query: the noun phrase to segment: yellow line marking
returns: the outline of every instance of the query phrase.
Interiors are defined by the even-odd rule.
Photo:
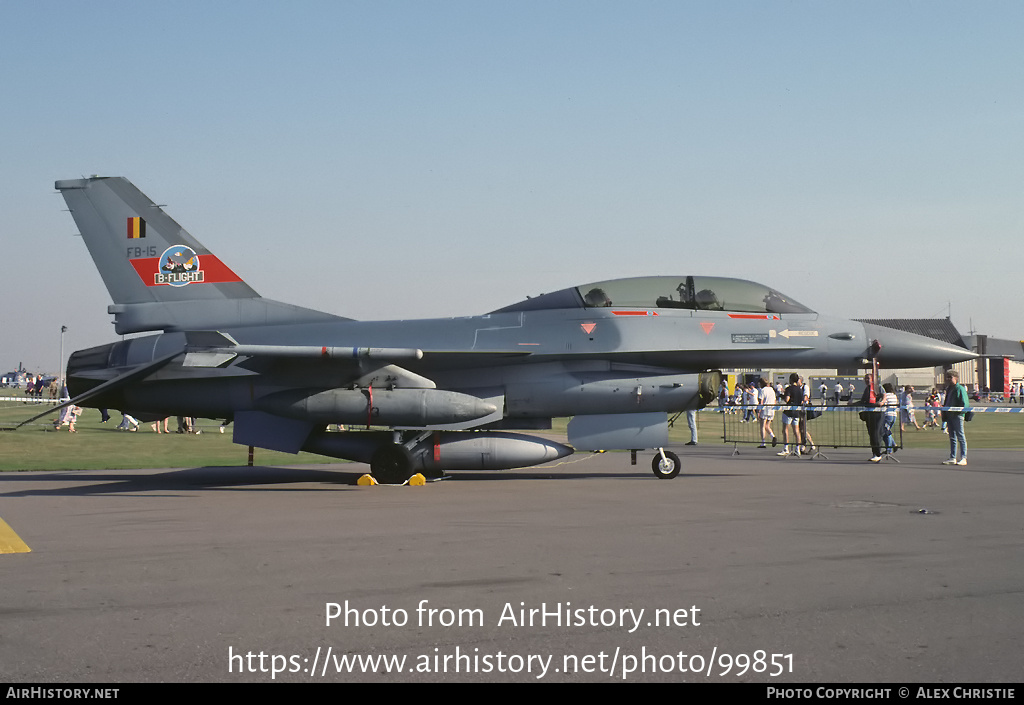
[[[14,531],[9,525],[0,518],[0,554],[13,553],[26,553],[32,551]]]

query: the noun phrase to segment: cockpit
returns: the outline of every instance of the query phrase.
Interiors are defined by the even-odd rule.
[[[702,311],[720,311],[767,314],[776,313],[814,313],[810,309],[772,288],[747,280],[719,277],[687,276],[655,276],[602,281],[538,296],[499,310],[499,312],[564,308],[603,308],[682,309]]]

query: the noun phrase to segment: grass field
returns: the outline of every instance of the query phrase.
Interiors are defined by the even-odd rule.
[[[199,420],[200,435],[156,434],[144,423],[138,432],[117,431],[120,413],[112,412],[113,419],[101,425],[99,411],[86,409],[77,425],[78,433],[72,434],[65,429],[55,433],[51,421],[57,414],[51,414],[17,431],[0,431],[0,472],[43,470],[74,470],[224,466],[246,466],[248,457],[247,448],[232,443],[230,428],[221,435],[217,421]],[[1024,448],[1024,414],[978,413],[966,427],[969,448]],[[344,462],[336,459],[305,453],[295,455],[256,448],[254,461],[258,465],[288,465]],[[948,437],[936,429],[918,431],[911,428],[903,435],[903,446],[909,448],[948,449]],[[41,405],[0,401],[0,428],[9,428],[43,410]],[[699,413],[700,442],[706,445],[722,443],[722,418],[713,408]],[[684,416],[680,416],[670,434],[671,443],[683,443],[690,439]],[[556,420],[552,434],[565,434],[565,420]],[[781,425],[776,421],[776,432],[781,440]],[[825,439],[816,437],[816,442],[826,446]]]
[[[52,419],[56,417],[54,413],[16,431],[0,431],[0,471],[121,469],[126,468],[164,468],[218,466],[246,466],[248,459],[247,447],[232,444],[230,427],[222,434],[216,421],[200,420],[201,435],[174,434],[175,418],[170,419],[171,434],[156,434],[145,422],[136,433],[116,430],[122,415],[111,411],[111,420],[101,425],[99,411],[86,408],[76,427],[77,433],[69,433],[66,427],[58,432],[53,431]],[[256,448],[254,462],[259,465],[284,465],[343,462],[336,459],[305,453],[295,455]],[[4,401],[0,406],[0,427],[8,428],[40,412],[43,406]]]

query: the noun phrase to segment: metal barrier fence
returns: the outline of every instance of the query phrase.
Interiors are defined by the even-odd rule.
[[[861,417],[861,412],[868,412],[872,423],[886,424],[885,413],[878,407],[867,407],[825,404],[816,406],[797,406],[775,405],[767,408],[754,405],[734,405],[713,409],[722,415],[724,443],[734,443],[734,454],[739,454],[739,444],[762,445],[759,409],[770,408],[774,413],[770,428],[776,440],[775,449],[780,453],[785,443],[782,418],[785,410],[808,413],[805,428],[810,437],[797,437],[791,426],[789,444],[791,449],[796,444],[802,445],[810,456],[828,458],[821,453],[821,448],[872,448],[867,421]],[[926,421],[934,416],[936,423],[941,423],[941,411],[984,413],[1024,413],[1024,406],[999,406],[943,407],[915,406],[910,411],[924,413],[919,419]],[[894,460],[890,454],[903,447],[903,437],[900,428],[900,408],[887,407],[897,412],[887,435],[884,426],[879,427],[879,446],[885,455]],[[772,446],[772,434],[766,434],[764,444],[768,447]]]
[[[812,458],[828,458],[820,451],[824,448],[871,448],[872,444],[868,429],[868,419],[877,426],[878,442],[884,454],[888,455],[904,447],[897,409],[895,416],[888,416],[877,407],[827,405],[799,406],[777,405],[770,406],[742,405],[723,407],[719,411],[723,419],[723,442],[734,444],[734,454],[739,454],[739,444],[766,445],[781,453],[788,440],[791,455],[808,455]],[[774,412],[763,440],[761,434],[762,419],[759,414],[766,409]],[[799,423],[784,430],[786,410],[797,416]],[[860,412],[870,415],[863,419]]]

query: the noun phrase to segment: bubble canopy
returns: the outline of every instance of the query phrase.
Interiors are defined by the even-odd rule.
[[[532,310],[563,308],[600,308],[605,307],[655,309],[678,309],[748,313],[813,313],[813,311],[778,291],[756,282],[734,278],[699,276],[654,276],[611,280],[592,283],[539,296],[499,310],[501,311]]]

